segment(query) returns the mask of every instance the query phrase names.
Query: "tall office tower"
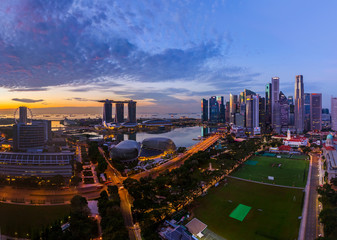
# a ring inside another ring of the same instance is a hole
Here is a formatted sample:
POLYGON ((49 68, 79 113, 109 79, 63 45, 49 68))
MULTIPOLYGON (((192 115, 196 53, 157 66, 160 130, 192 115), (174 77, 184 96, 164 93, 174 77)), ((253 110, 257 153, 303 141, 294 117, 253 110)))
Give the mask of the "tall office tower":
POLYGON ((239 96, 239 101, 240 105, 241 103, 245 103, 245 99, 244 92, 241 92, 239 96))
POLYGON ((289 115, 288 124, 290 126, 294 126, 294 101, 293 96, 288 96, 289 111, 289 115))
POLYGON ((294 114, 294 104, 290 104, 292 105, 289 105, 289 120, 288 125, 290 126, 294 126, 295 121, 294 114))
POLYGON ((230 102, 226 102, 225 115, 225 119, 226 123, 229 123, 230 121, 230 102))
POLYGON ((263 132, 264 132, 266 127, 266 123, 265 120, 266 122, 265 110, 266 112, 265 99, 264 97, 259 97, 259 128, 260 126, 263 132))
POLYGON ((239 112, 241 115, 245 115, 246 111, 246 105, 244 102, 240 104, 240 108, 239 112))
POLYGON ((237 97, 238 99, 237 95, 230 94, 230 121, 231 123, 235 123, 235 114, 237 111, 237 99, 238 101, 237 97))
POLYGON ((272 121, 272 127, 275 132, 280 133, 281 129, 280 113, 279 96, 279 78, 277 77, 273 77, 272 80, 272 86, 271 103, 272 115, 271 113, 272 121))
POLYGON ((243 92, 244 96, 244 98, 245 100, 247 96, 250 95, 255 96, 256 94, 256 93, 250 90, 246 89, 245 88, 243 92))
POLYGON ((137 123, 136 114, 136 102, 131 100, 131 101, 128 102, 128 122, 133 123, 137 123))
POLYGON ((251 95, 253 99, 253 128, 258 127, 259 127, 259 96, 257 95, 251 95))
POLYGON ((112 101, 111 101, 107 99, 104 101, 100 101, 103 102, 104 102, 103 111, 103 122, 109 123, 112 122, 112 101))
POLYGON ((115 108, 116 106, 115 118, 115 122, 118 123, 123 123, 124 121, 124 103, 118 102, 116 102, 115 108))
POLYGON ((332 97, 331 100, 331 126, 332 130, 337 131, 337 97, 332 97))
POLYGON ((295 108, 294 112, 295 116, 295 126, 297 133, 302 133, 304 129, 304 91, 303 76, 301 75, 297 75, 295 79, 295 96, 294 94, 295 102, 295 108))
POLYGON ((219 106, 217 100, 215 96, 212 96, 209 100, 209 121, 215 123, 217 123, 219 118, 219 106))
POLYGON ((259 96, 249 95, 247 95, 246 100, 246 126, 251 132, 253 128, 258 127, 259 127, 259 96))
POLYGON ((310 101, 311 105, 310 112, 311 130, 316 130, 320 131, 322 128, 322 94, 320 93, 311 93, 310 96, 310 101))
POLYGON ((246 122, 245 120, 246 128, 251 131, 252 131, 253 125, 253 100, 252 96, 248 95, 245 100, 246 104, 246 122))
POLYGON ((310 102, 311 100, 310 93, 304 93, 304 129, 305 131, 309 131, 311 128, 310 112, 311 112, 310 108, 311 102, 310 102))
POLYGON ((217 98, 216 96, 219 108, 219 117, 218 122, 223 123, 225 123, 225 112, 224 97, 222 96, 217 96, 217 98))
POLYGON ((271 104, 272 88, 271 83, 267 83, 269 84, 266 84, 265 93, 265 100, 266 108, 266 112, 265 114, 266 118, 265 123, 266 121, 266 127, 269 127, 271 124, 271 113, 272 113, 271 109, 271 104))
POLYGON ((19 123, 26 124, 27 124, 28 120, 27 115, 27 107, 23 106, 22 106, 20 107, 19 108, 19 123))
POLYGON ((331 128, 331 116, 329 110, 330 109, 324 108, 322 110, 322 129, 326 129, 331 128))
POLYGON ((286 97, 282 91, 281 91, 279 95, 280 113, 280 119, 281 127, 288 127, 289 121, 289 105, 287 97, 286 97))
POLYGON ((246 119, 245 120, 246 108, 246 104, 244 100, 243 103, 242 101, 240 105, 239 112, 238 110, 235 114, 235 124, 236 126, 245 127, 245 123, 246 119))
POLYGON ((202 111, 201 120, 203 122, 207 122, 208 120, 208 100, 204 99, 202 99, 201 102, 201 113, 202 111))

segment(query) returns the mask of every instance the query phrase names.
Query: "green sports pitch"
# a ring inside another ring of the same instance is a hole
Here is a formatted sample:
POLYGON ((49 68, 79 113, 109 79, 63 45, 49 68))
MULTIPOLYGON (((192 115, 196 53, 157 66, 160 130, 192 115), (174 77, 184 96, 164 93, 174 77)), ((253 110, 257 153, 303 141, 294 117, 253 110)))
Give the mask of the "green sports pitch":
POLYGON ((301 216, 302 204, 304 194, 302 190, 298 189, 292 189, 254 183, 228 178, 226 184, 221 184, 215 188, 211 188, 206 196, 200 197, 195 200, 190 210, 196 218, 208 225, 207 229, 228 240, 247 239, 258 240, 277 239, 281 240, 297 239, 300 221, 297 217, 301 216), (239 204, 252 207, 242 222, 230 216, 239 204))
POLYGON ((269 156, 255 156, 251 158, 236 171, 232 175, 232 176, 255 181, 280 185, 288 186, 301 187, 305 187, 306 183, 309 166, 309 160, 299 159, 287 158, 283 156, 280 158, 269 156), (274 177, 274 180, 269 180, 268 176, 274 177))
POLYGON ((239 204, 233 211, 229 216, 242 222, 247 215, 251 209, 251 207, 241 204, 239 204))

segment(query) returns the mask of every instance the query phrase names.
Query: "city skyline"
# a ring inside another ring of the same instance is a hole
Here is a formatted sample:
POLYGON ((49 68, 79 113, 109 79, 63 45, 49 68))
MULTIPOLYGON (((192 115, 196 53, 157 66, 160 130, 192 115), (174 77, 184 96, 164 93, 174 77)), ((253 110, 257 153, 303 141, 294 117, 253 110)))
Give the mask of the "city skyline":
POLYGON ((0 84, 0 109, 14 109, 21 105, 27 105, 31 108, 47 108, 40 111, 47 113, 51 111, 67 111, 66 107, 72 108, 75 113, 84 110, 76 107, 87 107, 88 113, 99 112, 102 107, 94 101, 101 99, 112 99, 117 100, 132 99, 138 102, 139 112, 199 112, 200 99, 207 96, 224 96, 228 102, 230 93, 238 94, 241 88, 250 89, 263 96, 265 84, 272 76, 280 77, 280 87, 286 96, 293 95, 293 78, 300 73, 306 79, 305 92, 322 92, 323 107, 330 108, 331 98, 334 94, 333 89, 337 86, 335 64, 336 51, 334 45, 337 38, 337 34, 330 30, 337 17, 332 12, 336 3, 332 1, 324 5, 317 3, 292 2, 272 3, 267 1, 238 3, 232 3, 219 1, 201 2, 149 2, 145 5, 137 2, 127 5, 117 1, 112 4, 107 2, 59 1, 55 2, 49 1, 4 1, 0 9, 2 28, 0 32, 1 71, 0 84), (275 11, 286 17, 281 20, 273 16, 275 11), (300 33, 302 41, 292 37, 300 33), (269 11, 261 11, 266 7, 269 11))

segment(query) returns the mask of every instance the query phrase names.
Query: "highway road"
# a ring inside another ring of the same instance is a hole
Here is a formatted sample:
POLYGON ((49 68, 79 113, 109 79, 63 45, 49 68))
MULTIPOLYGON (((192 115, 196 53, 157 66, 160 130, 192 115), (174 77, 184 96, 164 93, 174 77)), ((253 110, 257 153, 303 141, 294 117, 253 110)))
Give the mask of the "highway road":
POLYGON ((318 218, 319 214, 318 205, 318 197, 317 188, 319 184, 319 156, 315 154, 312 154, 312 170, 310 178, 309 195, 309 199, 307 212, 307 216, 305 230, 305 235, 304 239, 307 240, 313 240, 317 238, 320 232, 320 227, 318 218))

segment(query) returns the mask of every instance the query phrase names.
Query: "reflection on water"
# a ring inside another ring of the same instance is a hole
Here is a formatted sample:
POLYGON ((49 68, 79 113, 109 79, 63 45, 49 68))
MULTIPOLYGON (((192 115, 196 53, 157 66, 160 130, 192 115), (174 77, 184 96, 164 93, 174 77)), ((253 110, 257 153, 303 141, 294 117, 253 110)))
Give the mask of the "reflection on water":
POLYGON ((194 127, 177 128, 170 130, 172 131, 164 132, 159 132, 161 131, 154 132, 152 131, 151 133, 147 132, 136 132, 128 134, 123 133, 111 135, 109 136, 111 137, 113 136, 117 141, 130 140, 135 140, 141 143, 144 139, 148 138, 159 137, 165 137, 169 138, 173 140, 177 147, 189 147, 197 143, 196 139, 197 140, 199 136, 205 136, 205 134, 209 133, 215 130, 216 129, 212 129, 196 126, 194 127))
MULTIPOLYGON (((189 147, 197 143, 197 141, 200 136, 203 137, 212 132, 216 130, 215 128, 208 128, 196 126, 192 127, 188 127, 169 129, 164 129, 148 132, 141 132, 119 133, 108 133, 111 135, 106 135, 104 136, 92 131, 90 132, 81 133, 81 135, 85 134, 90 135, 90 139, 98 139, 109 138, 113 138, 118 141, 129 140, 134 140, 140 142, 147 138, 160 137, 165 137, 169 138, 173 140, 177 147, 189 147)), ((52 129, 60 129, 64 128, 64 125, 60 124, 60 121, 52 121, 52 129)))

